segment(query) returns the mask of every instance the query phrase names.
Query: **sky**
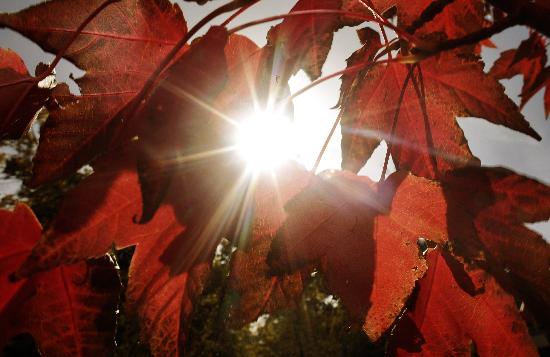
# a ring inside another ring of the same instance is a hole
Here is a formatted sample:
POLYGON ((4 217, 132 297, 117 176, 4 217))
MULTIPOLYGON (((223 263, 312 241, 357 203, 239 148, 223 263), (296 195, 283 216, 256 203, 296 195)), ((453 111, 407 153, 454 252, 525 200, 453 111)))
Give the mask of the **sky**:
MULTIPOLYGON (((541 91, 527 103, 523 111, 526 118, 543 139, 539 142, 527 136, 478 118, 461 118, 457 121, 464 131, 472 152, 481 159, 483 166, 504 166, 550 185, 550 122, 545 119, 543 105, 543 92, 541 91)), ((299 132, 309 134, 302 136, 303 143, 297 159, 308 168, 312 167, 316 157, 339 111, 330 108, 337 104, 340 82, 337 78, 326 82, 298 97, 294 102, 294 120, 299 132)), ((53 61, 54 55, 45 53, 38 46, 22 36, 10 30, 0 28, 0 47, 14 49, 22 58, 32 74, 37 63, 53 61)), ((346 68, 345 60, 354 51, 360 47, 354 28, 344 28, 336 33, 331 51, 323 69, 323 74, 328 74, 346 68)), ((488 70, 501 51, 517 47, 522 40, 527 38, 529 34, 526 28, 517 26, 492 37, 497 49, 484 48, 482 54, 488 70)), ((291 9, 296 0, 262 0, 233 21, 231 26, 276 14, 283 14, 291 9)), ((180 0, 175 0, 181 7, 189 29, 201 18, 223 2, 218 0, 202 6, 180 0)), ((330 143, 318 170, 340 168, 340 133, 338 128, 330 143)), ((56 69, 58 81, 69 83, 72 91, 78 93, 78 88, 69 75, 79 77, 86 74, 64 59, 56 69)), ((383 142, 360 173, 377 180, 380 175, 386 147, 383 142)), ((241 32, 262 47, 266 42, 265 35, 268 29, 278 22, 252 27, 241 32)), ((14 12, 42 1, 38 0, 0 0, 0 12, 14 12)), ((518 105, 522 79, 520 75, 508 80, 502 80, 508 94, 518 105)), ((291 92, 296 91, 310 82, 302 71, 290 80, 291 92)), ((546 240, 550 242, 550 222, 542 222, 529 226, 543 234, 546 240)), ((214 24, 223 21, 224 17, 220 17, 214 24)), ((209 28, 207 26, 198 36, 209 28)), ((3 186, 0 182, 0 193, 3 186)))

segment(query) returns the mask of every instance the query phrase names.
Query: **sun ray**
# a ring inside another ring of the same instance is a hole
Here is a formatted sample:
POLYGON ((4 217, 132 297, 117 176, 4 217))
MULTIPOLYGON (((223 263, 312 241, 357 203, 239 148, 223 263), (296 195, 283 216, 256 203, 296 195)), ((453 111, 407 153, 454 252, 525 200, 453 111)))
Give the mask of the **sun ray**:
POLYGON ((187 155, 180 156, 174 159, 170 160, 165 160, 163 164, 170 164, 171 162, 175 165, 180 165, 186 163, 207 159, 215 156, 225 154, 236 150, 236 146, 232 145, 233 146, 228 146, 216 149, 209 150, 191 154, 187 155))
POLYGON ((187 91, 183 90, 182 88, 171 83, 167 81, 163 81, 161 85, 165 88, 169 90, 173 93, 181 97, 191 100, 196 104, 200 106, 232 125, 236 126, 238 125, 237 121, 218 110, 216 108, 197 97, 187 91))
POLYGON ((354 134, 352 135, 362 136, 370 138, 383 140, 387 142, 391 142, 415 151, 419 153, 427 153, 435 157, 440 157, 446 160, 457 162, 463 162, 464 158, 454 155, 448 153, 436 148, 428 149, 424 146, 413 142, 402 137, 396 135, 392 136, 379 131, 368 129, 356 129, 346 128, 343 133, 354 134))
POLYGON ((248 171, 255 171, 270 170, 274 169, 285 161, 292 157, 295 151, 295 145, 294 130, 289 119, 283 115, 276 112, 265 111, 256 113, 244 120, 240 125, 237 134, 236 141, 237 151, 247 164, 248 171))

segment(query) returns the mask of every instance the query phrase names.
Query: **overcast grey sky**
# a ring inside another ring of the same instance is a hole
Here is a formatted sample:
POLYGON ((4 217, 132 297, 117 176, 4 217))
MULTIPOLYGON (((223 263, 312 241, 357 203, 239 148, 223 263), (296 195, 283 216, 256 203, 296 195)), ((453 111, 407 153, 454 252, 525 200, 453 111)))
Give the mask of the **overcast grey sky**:
MULTIPOLYGON (((486 166, 503 166, 550 184, 550 161, 548 157, 550 150, 550 123, 544 117, 543 102, 543 92, 539 92, 526 106, 523 112, 529 122, 544 139, 540 142, 506 128, 492 124, 487 121, 473 118, 459 119, 459 123, 463 129, 473 152, 486 166)), ((307 167, 311 165, 338 111, 329 109, 337 102, 340 82, 335 78, 315 88, 295 101, 295 116, 299 124, 317 129, 311 131, 325 134, 306 139, 312 152, 302 153, 300 159, 307 167), (324 107, 313 119, 310 113, 312 102, 324 107)), ((11 30, 0 30, 0 47, 10 48, 19 53, 32 74, 37 63, 51 61, 54 56, 43 52, 37 45, 11 30)), ((352 28, 346 28, 336 33, 334 44, 328 59, 323 69, 323 73, 327 74, 344 68, 346 58, 360 46, 352 28)), ((488 69, 501 51, 518 46, 521 41, 529 36, 526 28, 515 27, 495 36, 492 41, 497 45, 497 49, 484 49, 482 55, 488 69)), ((234 25, 270 15, 288 12, 297 0, 264 0, 250 9, 233 22, 234 25)), ((202 17, 222 2, 214 1, 202 6, 180 0, 175 0, 181 6, 189 28, 202 17)), ((320 169, 339 168, 340 161, 339 132, 332 139, 320 169)), ((375 178, 379 177, 385 146, 381 145, 361 173, 375 178)), ((66 61, 62 61, 56 70, 59 81, 72 83, 72 90, 76 91, 77 87, 69 77, 70 72, 78 77, 85 74, 66 61)), ((0 0, 0 12, 14 12, 41 1, 37 0, 0 0)), ((275 23, 249 28, 242 32, 261 46, 265 43, 266 30, 275 23)), ((517 76, 510 80, 502 81, 508 93, 515 102, 519 103, 518 95, 522 84, 522 76, 517 76)), ((541 232, 548 241, 550 237, 550 222, 534 224, 530 226, 541 232)), ((297 90, 307 81, 306 76, 300 72, 291 82, 291 90, 297 90)))

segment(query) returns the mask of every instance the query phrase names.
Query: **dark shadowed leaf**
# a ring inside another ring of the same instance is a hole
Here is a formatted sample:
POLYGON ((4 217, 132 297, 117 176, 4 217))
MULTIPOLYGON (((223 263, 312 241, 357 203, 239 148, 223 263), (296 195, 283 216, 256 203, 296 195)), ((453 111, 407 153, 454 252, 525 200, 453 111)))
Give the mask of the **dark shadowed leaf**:
MULTIPOLYGON (((39 348, 46 356, 68 356, 113 355, 114 346, 114 337, 117 305, 120 285, 113 263, 107 258, 95 260, 57 268, 46 272, 39 273, 23 281, 12 283, 6 280, 7 275, 18 267, 2 264, 0 274, 3 278, 2 285, 8 284, 7 292, 14 291, 13 286, 18 287, 16 294, 9 296, 2 290, 2 299, 10 298, 0 303, 0 328, 3 332, 0 337, 0 346, 4 346, 8 339, 20 333, 30 333, 37 342, 39 348)), ((0 231, 0 245, 17 246, 18 250, 9 263, 17 264, 23 249, 28 254, 30 250, 30 241, 36 241, 40 236, 41 227, 29 208, 25 206, 18 206, 12 214, 1 210, 0 219, 0 226, 16 224, 10 232, 0 231)), ((3 259, 2 263, 9 262, 3 259)))
POLYGON ((36 113, 46 102, 49 97, 50 92, 50 88, 40 88, 37 83, 32 81, 33 77, 30 76, 24 63, 16 53, 8 49, 0 49, 0 135, 0 139, 17 139, 28 129, 36 113), (7 86, 4 85, 23 80, 31 80, 29 81, 7 86))
POLYGON ((550 304, 550 245, 537 233, 525 227, 525 223, 542 221, 550 219, 550 187, 506 169, 496 168, 467 168, 448 173, 443 182, 447 204, 448 235, 457 253, 466 257, 469 261, 474 260, 482 267, 495 276, 503 287, 519 294, 530 307, 540 312, 537 317, 547 321, 550 317, 548 313, 550 304))
POLYGON ((161 82, 149 101, 145 120, 140 131, 140 137, 138 159, 138 170, 143 201, 143 211, 140 221, 145 222, 150 220, 161 203, 175 173, 186 166, 192 166, 194 161, 205 158, 201 156, 221 148, 212 146, 220 143, 216 141, 215 130, 209 127, 211 117, 215 116, 212 105, 215 97, 225 86, 227 67, 224 51, 228 38, 227 29, 220 27, 212 27, 206 34, 191 45, 188 51, 166 71, 166 78, 161 82), (210 136, 201 135, 205 130, 210 136))
POLYGON ((41 226, 30 209, 24 205, 18 205, 13 212, 4 210, 0 210, 0 237, 2 238, 0 258, 0 311, 3 311, 5 307, 23 284, 23 282, 11 282, 9 278, 10 274, 23 262, 41 234, 41 226))

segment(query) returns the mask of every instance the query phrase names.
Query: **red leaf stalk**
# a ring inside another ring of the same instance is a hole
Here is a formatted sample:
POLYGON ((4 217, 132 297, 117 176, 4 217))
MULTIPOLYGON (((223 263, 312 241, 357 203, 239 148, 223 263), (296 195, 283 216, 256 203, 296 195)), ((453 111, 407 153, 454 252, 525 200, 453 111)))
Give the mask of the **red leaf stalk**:
POLYGON ((350 18, 361 19, 367 21, 374 21, 391 29, 408 41, 413 44, 420 43, 415 37, 384 19, 374 18, 371 16, 343 10, 321 9, 314 10, 306 10, 277 15, 272 16, 257 20, 252 21, 235 27, 229 30, 230 35, 249 27, 269 22, 296 16, 315 15, 341 15, 350 18))
POLYGON ((386 176, 387 168, 390 154, 393 144, 394 135, 397 127, 397 124, 401 106, 403 101, 406 90, 408 83, 412 76, 414 69, 417 65, 412 65, 409 69, 407 76, 404 81, 400 94, 397 107, 394 115, 391 132, 389 140, 387 144, 387 149, 385 157, 382 171, 380 181, 384 180, 386 176))
POLYGON ((239 9, 233 14, 226 19, 220 26, 225 27, 232 21, 239 16, 248 9, 260 1, 258 0, 252 2, 251 3, 244 6, 239 9))

